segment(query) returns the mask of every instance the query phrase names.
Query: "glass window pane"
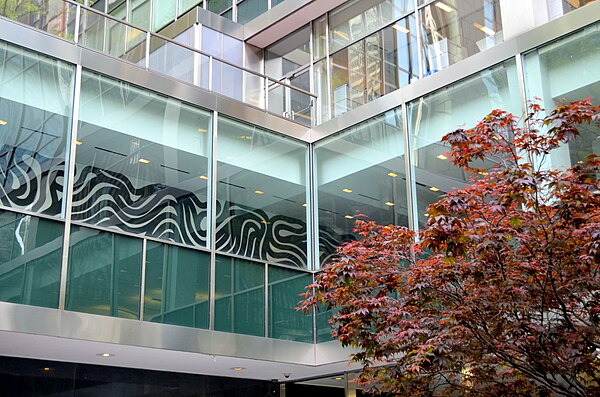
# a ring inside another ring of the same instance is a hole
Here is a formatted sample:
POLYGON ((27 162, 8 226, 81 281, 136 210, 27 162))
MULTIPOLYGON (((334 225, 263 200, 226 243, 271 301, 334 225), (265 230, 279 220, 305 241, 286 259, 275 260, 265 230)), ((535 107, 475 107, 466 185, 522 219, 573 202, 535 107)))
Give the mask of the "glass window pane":
POLYGON ((272 262, 301 267, 306 267, 306 167, 307 145, 225 117, 219 117, 218 148, 217 226, 216 247, 221 251, 272 262))
POLYGON ((148 321, 208 329, 208 312, 210 255, 206 253, 155 242, 148 242, 146 256, 144 320, 148 321))
POLYGON ((49 215, 60 215, 62 210, 66 145, 70 132, 69 116, 71 112, 73 73, 73 68, 68 64, 0 42, 0 203, 7 207, 20 208, 49 215))
POLYGON ((298 295, 307 291, 304 288, 312 282, 312 275, 310 274, 273 266, 269 266, 268 270, 269 290, 269 332, 268 336, 272 338, 291 340, 301 342, 312 343, 313 335, 312 329, 313 327, 311 313, 306 314, 295 309, 298 305, 301 299, 298 295))
POLYGON ((207 2, 207 9, 212 12, 219 14, 231 7, 232 7, 232 0, 206 0, 207 2))
POLYGON ((169 23, 175 19, 176 9, 176 0, 154 0, 152 4, 153 4, 153 18, 152 31, 158 31, 169 23))
POLYGON ((60 223, 25 215, 10 212, 0 211, 0 301, 24 304, 54 308, 58 308, 59 289, 64 225, 60 223))
POLYGON ((220 331, 260 336, 265 336, 265 288, 264 281, 265 274, 264 265, 240 259, 221 256, 216 256, 215 293, 215 330, 220 331))
POLYGON ((425 66, 426 74, 434 73, 450 65, 493 46, 503 41, 499 0, 479 0, 472 2, 453 0, 444 0, 433 3, 419 10, 422 26, 425 66))
POLYGON ((237 4, 237 23, 244 24, 252 20, 267 11, 267 0, 245 0, 237 4))
POLYGON ((373 32, 397 18, 412 10, 414 5, 413 0, 377 0, 373 1, 355 0, 343 5, 332 11, 329 18, 330 34, 330 51, 334 51, 345 46, 351 42, 373 32))
POLYGON ((141 276, 142 241, 134 238, 111 233, 76 226, 72 226, 69 247, 69 267, 67 289, 66 309, 74 311, 118 317, 133 319, 139 319, 140 284, 141 276))
POLYGON ((356 237, 353 233, 356 214, 362 214, 381 224, 395 224, 408 226, 408 198, 406 188, 406 177, 402 120, 400 110, 394 110, 384 114, 346 130, 337 135, 317 143, 314 152, 316 164, 316 179, 318 186, 318 207, 319 247, 321 263, 326 263, 339 245, 356 237))
POLYGON ((134 25, 146 29, 150 29, 150 6, 151 0, 130 0, 130 6, 129 4, 130 11, 129 22, 134 25))
POLYGON ((82 80, 80 120, 76 156, 76 173, 72 212, 72 219, 197 246, 205 246, 208 226, 206 208, 207 204, 208 160, 211 120, 210 113, 194 108, 171 98, 166 98, 130 85, 84 71, 82 80))
POLYGON ((516 68, 513 60, 502 64, 447 87, 409 104, 409 114, 411 158, 416 184, 414 188, 416 192, 419 225, 422 226, 426 221, 426 209, 429 204, 437 201, 441 195, 455 188, 465 187, 470 177, 463 170, 453 166, 445 154, 450 149, 440 142, 442 136, 458 128, 471 128, 493 109, 504 109, 516 115, 521 115, 521 103, 516 68))
POLYGON ((183 15, 183 14, 194 6, 199 5, 201 5, 202 0, 179 0, 179 6, 178 11, 179 15, 183 15))
POLYGON ((383 72, 384 80, 384 94, 387 94, 399 88, 407 85, 417 79, 419 74, 416 24, 414 14, 412 14, 408 17, 398 21, 392 26, 387 28, 382 31, 382 46, 384 70, 383 72))
MULTIPOLYGON (((527 54, 524 61, 527 95, 528 99, 541 98, 543 107, 550 111, 554 108, 556 103, 563 100, 567 102, 588 98, 596 105, 600 102, 600 48, 600 24, 596 24, 577 34, 568 37, 527 54)), ((586 156, 593 153, 600 156, 600 132, 598 128, 592 125, 581 125, 580 130, 580 136, 576 139, 551 152, 547 165, 553 167, 567 167, 585 160, 586 156)))
POLYGON ((313 55, 313 59, 318 59, 326 55, 326 23, 327 19, 324 15, 322 18, 313 21, 313 49, 314 53, 313 55))
POLYGON ((270 77, 280 79, 291 74, 292 72, 310 64, 310 27, 307 25, 267 48, 265 54, 265 66, 266 74, 270 77))

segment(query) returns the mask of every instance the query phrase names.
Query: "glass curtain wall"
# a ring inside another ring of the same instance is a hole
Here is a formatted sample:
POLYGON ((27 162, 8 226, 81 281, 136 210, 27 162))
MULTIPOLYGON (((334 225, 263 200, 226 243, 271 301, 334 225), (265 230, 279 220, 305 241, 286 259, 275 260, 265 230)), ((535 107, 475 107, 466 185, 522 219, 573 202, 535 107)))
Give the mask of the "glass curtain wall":
MULTIPOLYGON (((524 58, 525 82, 528 98, 540 98, 542 106, 550 111, 554 108, 557 102, 568 102, 588 98, 596 105, 600 100, 600 46, 600 23, 591 26, 580 32, 526 54, 524 58)), ((586 156, 593 153, 600 156, 600 132, 597 127, 590 125, 585 125, 580 128, 581 137, 551 152, 549 159, 548 166, 557 167, 568 167, 577 163, 585 161, 586 156)))
POLYGON ((314 153, 316 168, 315 178, 317 189, 319 251, 320 263, 325 265, 341 243, 357 238, 353 231, 356 215, 366 215, 369 219, 382 224, 393 224, 409 226, 405 160, 405 143, 401 110, 392 110, 373 119, 357 125, 315 144, 314 153))
MULTIPOLYGON (((415 193, 419 227, 423 227, 428 215, 426 209, 429 204, 435 202, 445 193, 453 189, 465 187, 471 177, 460 169, 452 165, 447 156, 449 147, 441 143, 442 136, 458 128, 472 128, 483 117, 495 108, 503 109, 518 115, 522 113, 520 92, 515 62, 511 60, 454 84, 453 84, 408 104, 409 128, 409 141, 411 152, 411 163, 415 183, 412 187, 415 193)), ((488 166, 493 165, 489 161, 488 166)))

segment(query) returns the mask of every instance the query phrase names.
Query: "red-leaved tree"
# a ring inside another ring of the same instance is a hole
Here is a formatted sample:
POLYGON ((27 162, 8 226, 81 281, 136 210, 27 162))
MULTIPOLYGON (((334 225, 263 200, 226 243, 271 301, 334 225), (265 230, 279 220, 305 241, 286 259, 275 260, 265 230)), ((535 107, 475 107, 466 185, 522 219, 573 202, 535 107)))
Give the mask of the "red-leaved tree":
POLYGON ((341 245, 336 257, 311 285, 301 306, 307 310, 321 303, 333 308, 332 333, 342 344, 357 349, 351 358, 364 366, 359 381, 372 391, 403 395, 530 395, 599 396, 600 387, 600 156, 594 155, 568 169, 548 169, 547 158, 553 150, 576 139, 583 123, 598 129, 600 108, 585 100, 559 106, 547 116, 541 116, 543 109, 534 104, 523 121, 502 110, 494 110, 472 129, 459 129, 445 136, 442 141, 450 145, 452 162, 475 176, 469 187, 447 193, 442 199, 428 208, 429 218, 425 229, 416 233, 404 227, 379 225, 369 220, 357 220, 355 227, 361 239, 341 245), (494 161, 490 169, 476 168, 484 159, 494 161))

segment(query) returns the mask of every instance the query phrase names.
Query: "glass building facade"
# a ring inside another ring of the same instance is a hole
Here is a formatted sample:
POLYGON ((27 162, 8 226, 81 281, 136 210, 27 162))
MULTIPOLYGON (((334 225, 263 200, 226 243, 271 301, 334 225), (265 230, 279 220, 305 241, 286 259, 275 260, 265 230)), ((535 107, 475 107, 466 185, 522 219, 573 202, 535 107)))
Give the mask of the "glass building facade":
MULTIPOLYGON (((266 17, 279 18, 283 1, 90 1, 83 5, 67 0, 51 0, 43 10, 29 7, 24 12, 0 0, 0 137, 0 315, 39 310, 42 315, 75 317, 50 331, 12 319, 1 331, 20 332, 209 355, 289 363, 317 368, 310 374, 292 376, 288 396, 330 386, 342 395, 359 395, 342 366, 319 371, 319 366, 339 362, 344 355, 329 335, 327 308, 307 314, 296 310, 300 297, 340 244, 354 240, 353 223, 360 213, 382 224, 395 224, 417 229, 427 221, 427 207, 445 193, 468 184, 468 177, 450 163, 440 137, 456 128, 472 126, 492 109, 501 108, 518 115, 534 97, 549 109, 559 100, 600 99, 600 22, 585 10, 600 11, 599 4, 547 2, 547 20, 569 13, 530 32, 506 37, 509 26, 503 0, 451 1, 343 1, 302 21, 295 17, 284 35, 257 46, 259 39, 234 32, 221 17, 256 27, 266 17), (87 327, 113 330, 107 335, 91 332, 87 327), (143 337, 128 340, 138 327, 143 337)), ((592 127, 583 130, 581 138, 552 155, 552 166, 569 166, 600 150, 600 132, 592 127)), ((278 376, 252 375, 257 379, 286 381, 278 376)))

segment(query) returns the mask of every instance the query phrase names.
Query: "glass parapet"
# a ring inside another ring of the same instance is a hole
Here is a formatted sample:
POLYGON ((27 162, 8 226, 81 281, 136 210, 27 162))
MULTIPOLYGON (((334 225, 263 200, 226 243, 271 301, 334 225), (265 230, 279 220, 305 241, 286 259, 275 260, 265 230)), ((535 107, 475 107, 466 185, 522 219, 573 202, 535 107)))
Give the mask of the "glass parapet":
POLYGON ((0 16, 19 22, 54 35, 69 40, 73 40, 75 33, 75 26, 77 7, 75 3, 67 2, 63 0, 27 1, 3 0, 0 3, 0 16))

